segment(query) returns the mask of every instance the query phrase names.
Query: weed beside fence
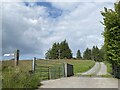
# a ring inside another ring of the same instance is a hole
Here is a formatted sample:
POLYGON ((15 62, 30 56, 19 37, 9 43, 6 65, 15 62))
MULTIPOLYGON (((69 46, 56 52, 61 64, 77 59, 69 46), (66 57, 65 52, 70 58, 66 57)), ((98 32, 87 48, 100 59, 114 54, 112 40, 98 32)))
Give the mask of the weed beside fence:
POLYGON ((19 66, 16 66, 16 68, 13 64, 15 63, 11 63, 14 61, 4 61, 2 65, 2 88, 36 88, 38 85, 40 81, 40 79, 38 75, 36 74, 30 74, 29 72, 31 69, 31 61, 20 61, 20 62, 19 66))
POLYGON ((104 62, 107 66, 107 70, 109 74, 110 72, 110 74, 114 76, 112 77, 119 78, 120 80, 120 66, 112 64, 107 61, 105 61, 104 62))

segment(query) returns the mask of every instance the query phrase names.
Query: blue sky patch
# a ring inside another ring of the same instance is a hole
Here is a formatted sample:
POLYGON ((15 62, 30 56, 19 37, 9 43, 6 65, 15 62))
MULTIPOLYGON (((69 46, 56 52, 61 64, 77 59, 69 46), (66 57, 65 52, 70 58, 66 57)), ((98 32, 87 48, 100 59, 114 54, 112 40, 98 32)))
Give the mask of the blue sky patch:
POLYGON ((48 9, 49 17, 56 18, 62 15, 62 10, 55 8, 51 8, 53 9, 48 9))
POLYGON ((62 10, 58 8, 51 6, 53 5, 49 2, 33 2, 35 3, 31 2, 33 3, 29 2, 24 2, 25 6, 30 6, 28 7, 37 6, 43 6, 47 8, 47 12, 45 13, 48 13, 48 17, 55 18, 57 18, 62 15, 62 10))

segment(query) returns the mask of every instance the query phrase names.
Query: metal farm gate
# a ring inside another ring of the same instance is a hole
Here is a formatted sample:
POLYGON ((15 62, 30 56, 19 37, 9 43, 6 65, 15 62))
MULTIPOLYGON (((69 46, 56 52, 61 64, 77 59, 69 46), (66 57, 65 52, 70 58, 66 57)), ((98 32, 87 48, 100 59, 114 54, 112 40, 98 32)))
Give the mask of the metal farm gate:
POLYGON ((54 60, 36 60, 35 74, 36 72, 39 76, 40 74, 40 79, 43 80, 57 79, 58 78, 64 77, 64 64, 62 62, 54 60))

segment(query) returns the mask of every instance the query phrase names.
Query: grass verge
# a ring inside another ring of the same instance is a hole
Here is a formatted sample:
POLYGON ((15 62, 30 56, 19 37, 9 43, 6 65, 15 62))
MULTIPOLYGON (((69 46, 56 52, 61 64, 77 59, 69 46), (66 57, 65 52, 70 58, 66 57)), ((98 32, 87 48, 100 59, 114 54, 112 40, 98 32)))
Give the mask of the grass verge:
POLYGON ((110 75, 112 72, 112 66, 108 61, 104 61, 104 62, 107 67, 107 71, 110 75))
POLYGON ((14 61, 3 61, 2 66, 2 87, 3 89, 12 88, 27 88, 25 89, 29 88, 34 89, 39 85, 40 85, 40 79, 38 75, 36 74, 31 74, 28 72, 32 69, 31 68, 32 61, 21 61, 19 62, 19 66, 14 67, 16 66, 14 66, 14 61))

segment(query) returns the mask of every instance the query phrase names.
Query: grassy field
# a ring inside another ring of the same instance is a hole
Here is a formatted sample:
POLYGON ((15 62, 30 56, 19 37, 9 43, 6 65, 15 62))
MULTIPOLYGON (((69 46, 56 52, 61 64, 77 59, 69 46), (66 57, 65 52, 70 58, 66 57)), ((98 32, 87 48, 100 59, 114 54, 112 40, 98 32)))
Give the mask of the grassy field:
POLYGON ((66 62, 73 65, 74 67, 74 74, 77 75, 78 74, 86 71, 94 66, 95 62, 90 60, 65 60, 65 62, 66 62))
MULTIPOLYGON (((39 74, 39 73, 30 74, 30 72, 32 69, 32 61, 30 60, 20 60, 19 62, 19 66, 14 67, 16 66, 14 66, 14 61, 12 60, 10 61, 3 61, 2 64, 2 74, 3 86, 1 87, 6 88, 36 88, 39 84, 40 86, 40 82, 41 78, 39 74)), ((37 65, 38 65, 50 67, 51 66, 53 67, 54 65, 54 67, 62 65, 63 62, 67 62, 68 63, 74 65, 74 74, 76 75, 78 73, 84 72, 91 68, 95 63, 94 61, 86 60, 38 60, 36 61, 37 65)))
POLYGON ((107 67, 107 71, 108 73, 112 73, 112 69, 111 65, 108 61, 104 61, 104 63, 105 63, 107 67))
POLYGON ((50 60, 52 61, 48 60, 42 60, 44 61, 39 60, 36 62, 44 66, 58 65, 64 62, 69 63, 67 64, 72 64, 74 67, 74 74, 81 73, 86 71, 92 67, 94 66, 95 62, 90 60, 50 60))

